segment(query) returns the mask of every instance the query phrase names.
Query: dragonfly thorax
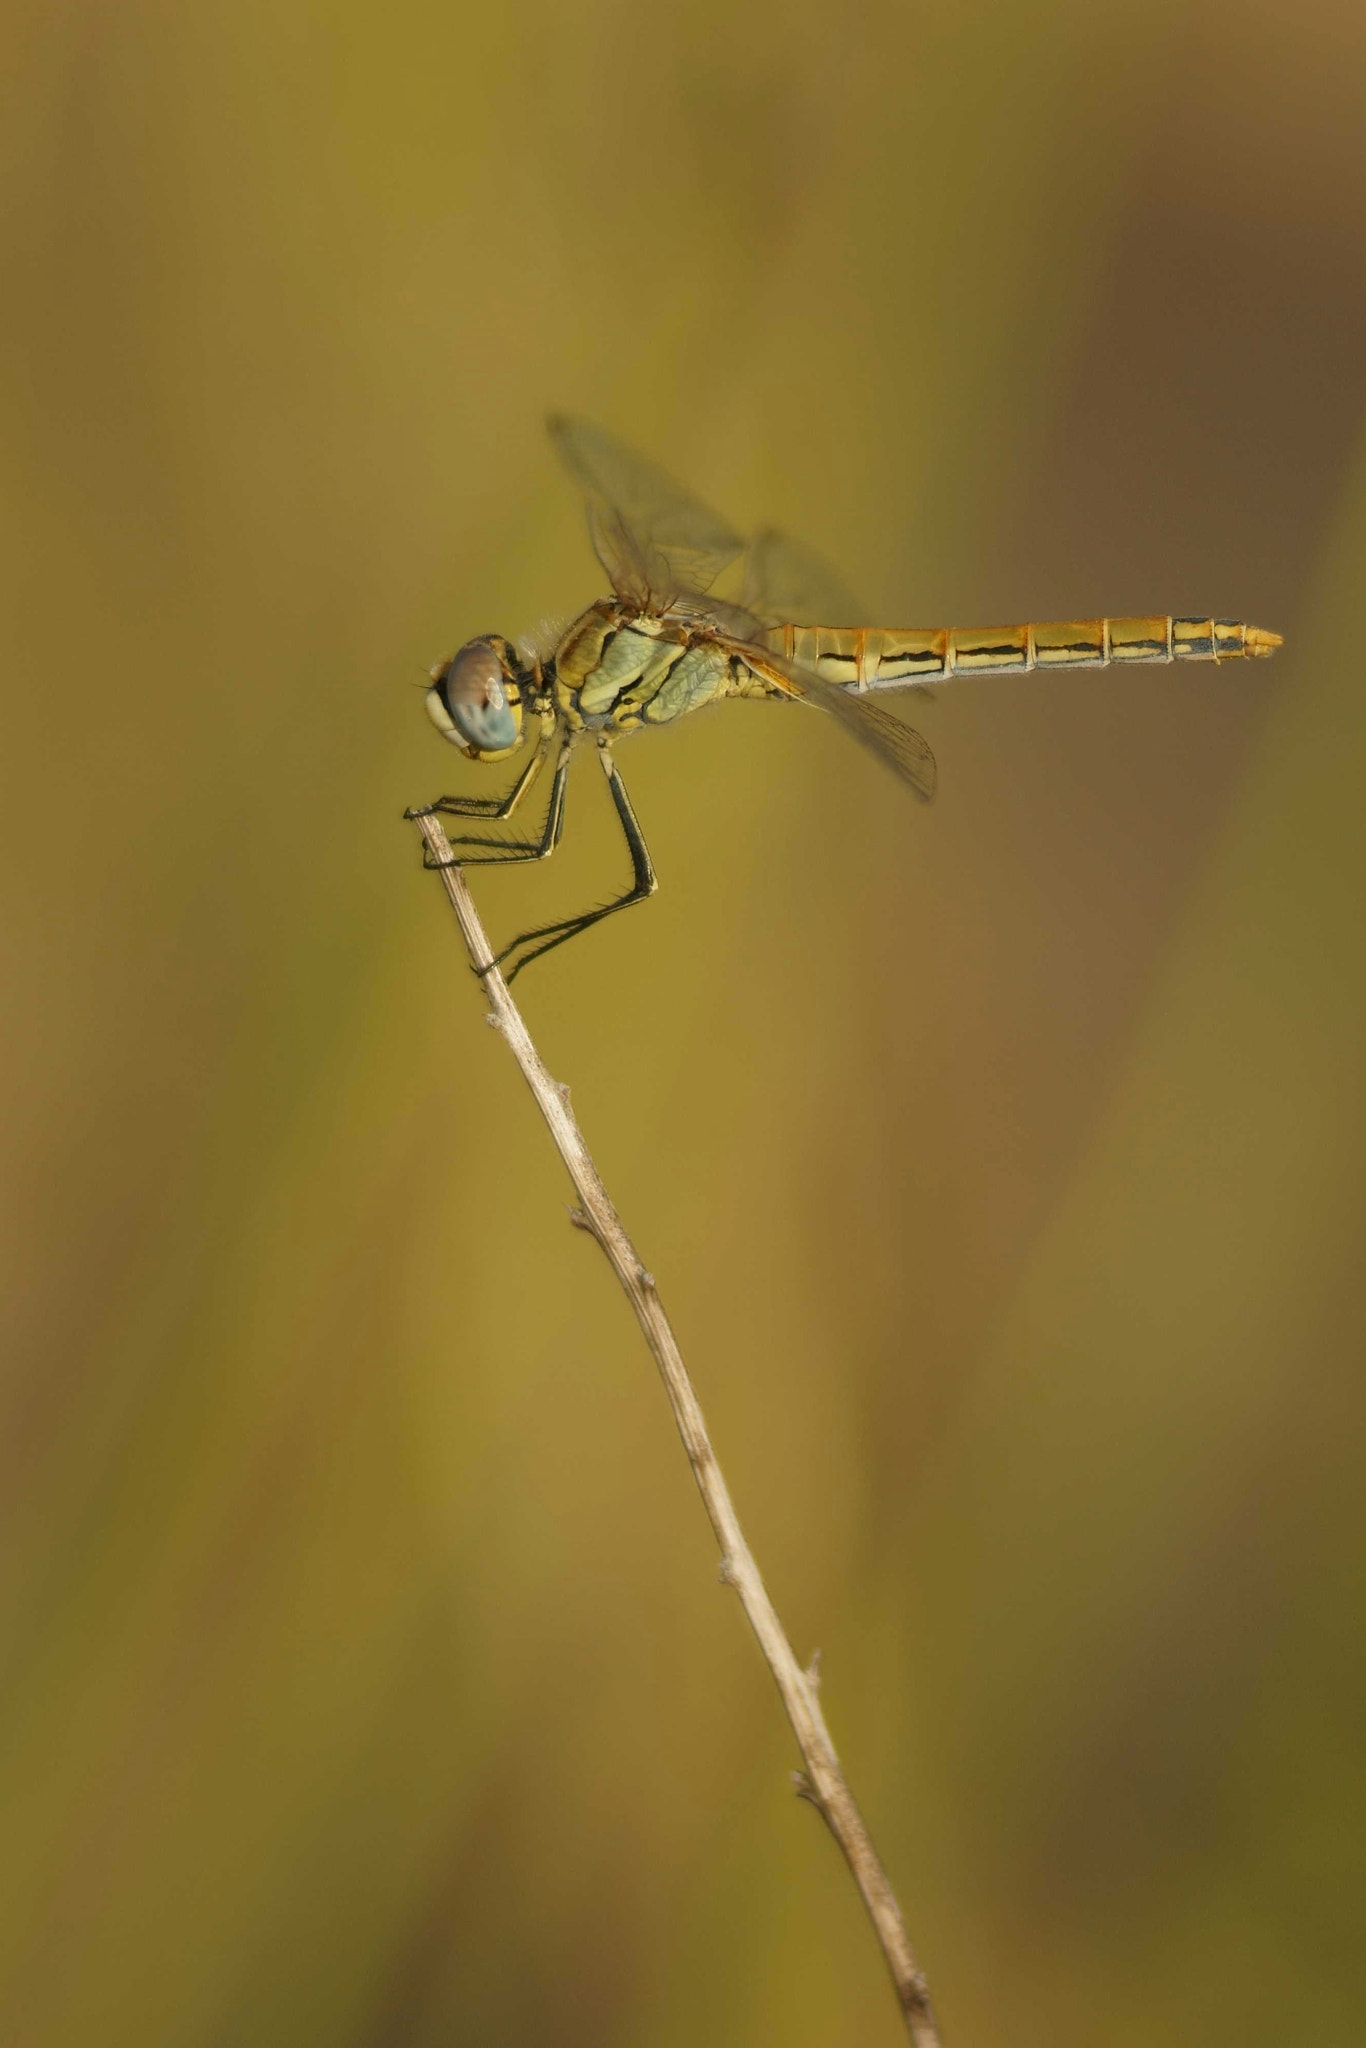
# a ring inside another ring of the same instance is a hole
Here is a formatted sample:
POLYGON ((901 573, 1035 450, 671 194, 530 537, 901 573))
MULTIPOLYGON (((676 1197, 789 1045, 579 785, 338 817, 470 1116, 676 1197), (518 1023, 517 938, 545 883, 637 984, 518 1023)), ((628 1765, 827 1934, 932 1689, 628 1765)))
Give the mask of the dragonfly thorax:
POLYGON ((523 706, 534 690, 534 679, 510 642, 498 635, 485 635, 469 641, 448 661, 431 670, 432 683, 425 700, 428 714, 442 735, 472 760, 498 762, 519 748, 523 738, 523 706))

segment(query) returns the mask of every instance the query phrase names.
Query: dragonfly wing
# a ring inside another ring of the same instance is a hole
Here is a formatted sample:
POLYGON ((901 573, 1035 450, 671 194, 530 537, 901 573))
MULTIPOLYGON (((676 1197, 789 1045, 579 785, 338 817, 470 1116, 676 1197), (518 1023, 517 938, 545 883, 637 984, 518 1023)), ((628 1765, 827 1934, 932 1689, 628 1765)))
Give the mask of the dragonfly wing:
POLYGON ((784 694, 811 701, 832 714, 849 735, 891 770, 925 802, 934 798, 938 771, 932 751, 922 735, 866 696, 848 690, 764 646, 750 643, 735 649, 756 673, 775 683, 784 694))
POLYGON ((593 546, 618 595, 634 607, 657 614, 686 593, 703 593, 744 548, 741 536, 662 471, 586 420, 562 416, 549 419, 549 431, 559 456, 586 497, 593 546))
POLYGON ((933 752, 921 734, 884 707, 829 684, 819 700, 842 722, 848 733, 903 779, 923 801, 933 800, 937 785, 937 766, 933 752))
POLYGON ((757 535, 745 555, 741 604, 766 624, 835 625, 855 626, 867 622, 865 610, 835 569, 825 559, 777 530, 768 529, 757 535))
POLYGON ((724 638, 747 646, 762 644, 765 633, 765 622, 753 613, 732 602, 718 598, 711 594, 684 593, 668 609, 668 616, 690 626, 707 628, 724 638))

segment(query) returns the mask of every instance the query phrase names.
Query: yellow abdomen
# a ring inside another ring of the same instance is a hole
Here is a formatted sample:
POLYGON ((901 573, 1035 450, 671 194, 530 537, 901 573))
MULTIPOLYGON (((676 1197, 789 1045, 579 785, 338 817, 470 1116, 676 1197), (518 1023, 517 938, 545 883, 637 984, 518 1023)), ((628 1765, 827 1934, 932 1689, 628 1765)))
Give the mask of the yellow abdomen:
POLYGON ((987 628, 894 629, 776 626, 764 636, 770 646, 831 680, 859 690, 886 689, 945 679, 955 674, 1020 673, 1049 668, 1097 668, 1120 664, 1207 661, 1267 656, 1282 644, 1280 635, 1237 621, 1159 616, 1025 624, 987 628))

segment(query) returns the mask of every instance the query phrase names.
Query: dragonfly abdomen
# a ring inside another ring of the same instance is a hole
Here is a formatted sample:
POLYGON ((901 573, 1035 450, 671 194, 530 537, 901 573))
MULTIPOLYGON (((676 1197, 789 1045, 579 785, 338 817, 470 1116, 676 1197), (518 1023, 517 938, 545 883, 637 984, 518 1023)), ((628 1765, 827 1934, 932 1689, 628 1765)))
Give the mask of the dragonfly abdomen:
POLYGON ((767 635, 773 647, 828 679, 860 692, 902 688, 911 683, 945 680, 956 674, 1025 673, 1038 669, 1099 668, 1122 664, 1210 661, 1270 655, 1281 643, 1280 636, 1238 621, 1160 616, 1023 624, 990 628, 868 629, 780 626, 767 635))

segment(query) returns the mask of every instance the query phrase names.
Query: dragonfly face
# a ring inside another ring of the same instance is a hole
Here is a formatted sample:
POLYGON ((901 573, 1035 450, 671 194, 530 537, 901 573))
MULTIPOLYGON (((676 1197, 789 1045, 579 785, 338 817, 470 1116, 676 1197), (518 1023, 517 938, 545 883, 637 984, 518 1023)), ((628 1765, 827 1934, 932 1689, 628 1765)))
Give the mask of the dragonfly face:
POLYGON ((498 762, 522 745, 524 720, 539 727, 539 741, 504 796, 443 796, 423 809, 490 825, 507 823, 544 766, 553 763, 544 822, 524 838, 472 831, 451 834, 454 863, 487 865, 544 859, 560 841, 570 756, 581 743, 595 744, 632 862, 631 888, 607 905, 521 934, 497 958, 517 956, 507 975, 655 889, 650 857, 612 755, 614 742, 634 732, 663 727, 707 704, 732 696, 803 702, 822 710, 923 800, 935 793, 935 759, 919 732, 872 700, 877 693, 932 686, 954 677, 1066 668, 1121 670, 1132 663, 1211 662, 1270 655, 1280 636, 1233 620, 1162 616, 1120 617, 972 629, 876 627, 827 566, 779 533, 766 531, 750 544, 662 472, 586 421, 555 419, 549 425, 557 451, 585 497, 591 540, 612 588, 565 630, 555 647, 524 656, 500 635, 479 636, 433 672, 426 709, 442 735, 472 761, 498 762))
POLYGON ((509 642, 492 634, 468 642, 451 660, 432 669, 432 686, 425 697, 428 714, 443 736, 471 759, 486 762, 502 760, 522 744, 523 702, 529 680, 509 642))

